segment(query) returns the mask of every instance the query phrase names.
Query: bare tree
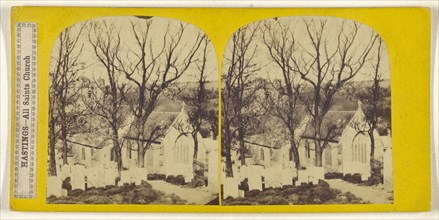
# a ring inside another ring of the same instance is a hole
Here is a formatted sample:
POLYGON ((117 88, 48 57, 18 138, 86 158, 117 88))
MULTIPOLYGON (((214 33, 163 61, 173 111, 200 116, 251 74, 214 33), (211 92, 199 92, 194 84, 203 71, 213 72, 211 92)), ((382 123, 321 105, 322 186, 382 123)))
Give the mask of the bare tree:
POLYGON ((338 32, 334 39, 329 39, 329 34, 327 24, 327 20, 323 19, 316 20, 312 19, 304 19, 306 34, 309 44, 304 44, 300 45, 303 50, 299 56, 294 56, 292 70, 300 75, 302 79, 310 85, 311 89, 309 93, 303 100, 306 106, 312 121, 310 122, 313 129, 313 137, 315 144, 316 166, 321 167, 323 149, 328 145, 327 141, 332 134, 331 129, 327 131, 322 131, 322 122, 325 116, 332 106, 334 97, 345 84, 354 78, 363 68, 369 60, 369 56, 377 37, 371 32, 369 39, 365 41, 361 41, 358 36, 361 26, 359 23, 354 21, 349 25, 343 22, 337 26, 338 32))
POLYGON ((197 79, 196 86, 197 87, 193 87, 185 85, 183 87, 185 88, 180 88, 181 86, 177 85, 170 90, 171 95, 182 101, 189 106, 189 122, 188 122, 191 126, 191 130, 190 132, 194 142, 194 153, 193 157, 195 162, 197 158, 199 142, 198 137, 201 133, 202 125, 206 123, 209 116, 208 101, 210 94, 206 87, 206 83, 208 83, 207 77, 211 74, 207 66, 208 64, 208 55, 211 51, 210 50, 210 40, 204 35, 204 40, 202 46, 201 54, 199 55, 200 59, 195 62, 197 70, 193 77, 197 79))
POLYGON ((271 115, 280 119, 288 131, 288 137, 290 144, 290 159, 294 159, 296 169, 301 168, 298 150, 298 144, 296 139, 296 131, 300 124, 300 108, 299 110, 300 96, 302 95, 305 85, 300 80, 300 76, 292 70, 293 65, 294 55, 297 51, 297 47, 294 35, 289 25, 278 20, 274 22, 272 20, 265 22, 262 36, 262 40, 268 51, 269 56, 271 60, 280 71, 283 74, 281 79, 270 80, 270 87, 265 89, 265 97, 260 102, 262 107, 271 115), (274 90, 274 94, 270 91, 274 90))
POLYGON ((226 176, 233 177, 231 153, 233 142, 237 141, 239 147, 241 164, 245 165, 245 144, 246 128, 252 117, 247 117, 245 112, 251 104, 256 98, 254 91, 251 91, 252 75, 261 68, 256 61, 256 56, 257 48, 254 44, 259 24, 252 26, 246 26, 239 29, 234 33, 230 42, 224 58, 222 82, 224 86, 221 93, 222 99, 222 140, 226 161, 226 176), (234 133, 237 133, 236 138, 234 133))
POLYGON ((157 139, 160 128, 147 129, 146 124, 151 114, 154 110, 163 91, 182 76, 197 59, 196 55, 204 40, 205 36, 200 33, 192 33, 191 40, 186 40, 185 36, 187 32, 187 25, 176 21, 168 23, 164 34, 160 37, 155 37, 151 29, 154 18, 149 17, 131 22, 131 28, 135 41, 135 48, 131 48, 131 53, 122 58, 122 55, 117 56, 118 65, 117 69, 125 74, 126 79, 133 83, 137 94, 137 101, 128 103, 134 116, 134 122, 136 133, 134 138, 137 143, 138 160, 137 163, 138 167, 144 167, 144 155, 155 139, 157 139))
POLYGON ((364 109, 368 126, 365 126, 366 130, 361 130, 357 131, 367 133, 371 141, 370 163, 373 170, 375 146, 375 133, 385 133, 390 131, 390 89, 382 87, 381 85, 383 73, 385 71, 382 67, 382 58, 385 54, 386 49, 382 39, 379 35, 377 39, 378 42, 376 48, 375 59, 371 63, 373 72, 370 75, 372 84, 357 92, 356 97, 364 103, 364 109))
POLYGON ((70 27, 65 29, 59 36, 53 54, 51 68, 49 75, 50 79, 49 98, 49 175, 56 175, 56 164, 55 151, 57 139, 60 138, 62 143, 62 150, 63 164, 67 164, 68 151, 69 151, 67 138, 69 134, 69 128, 75 121, 75 120, 85 112, 82 106, 76 102, 79 93, 81 89, 81 82, 78 73, 85 68, 84 64, 79 61, 83 50, 83 44, 79 42, 80 37, 86 25, 84 22, 79 28, 79 30, 74 30, 70 27))
POLYGON ((111 130, 112 136, 111 136, 115 158, 119 172, 122 170, 121 140, 120 139, 119 130, 123 125, 125 118, 125 116, 122 111, 124 98, 124 95, 127 91, 127 87, 125 83, 120 82, 119 78, 122 74, 116 69, 117 61, 117 57, 120 52, 121 48, 120 28, 117 28, 114 23, 108 25, 106 21, 97 22, 90 24, 89 37, 89 42, 98 61, 105 69, 106 77, 105 82, 95 80, 88 92, 88 96, 83 102, 87 104, 88 108, 93 114, 103 118, 111 130))

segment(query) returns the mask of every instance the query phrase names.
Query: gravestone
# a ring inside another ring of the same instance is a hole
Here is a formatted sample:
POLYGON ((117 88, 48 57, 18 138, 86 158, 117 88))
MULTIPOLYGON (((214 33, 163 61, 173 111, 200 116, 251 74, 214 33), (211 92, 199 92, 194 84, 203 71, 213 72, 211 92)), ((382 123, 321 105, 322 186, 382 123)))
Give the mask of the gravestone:
POLYGON ((234 176, 238 178, 241 182, 242 181, 247 178, 248 179, 251 174, 250 172, 250 168, 246 165, 244 165, 239 168, 239 172, 236 173, 236 175, 235 175, 235 171, 233 172, 234 176))
POLYGON ((75 165, 72 167, 71 180, 72 190, 76 189, 80 189, 85 190, 85 169, 83 165, 75 165))
POLYGON ((293 178, 297 175, 296 173, 296 169, 295 169, 291 167, 286 167, 288 168, 283 169, 281 175, 281 184, 282 186, 287 185, 292 185, 293 183, 293 178))
POLYGON ((245 194, 244 190, 238 190, 238 198, 243 198, 245 194))
POLYGON ((314 184, 318 184, 319 180, 324 180, 324 167, 318 167, 312 166, 308 168, 308 172, 309 180, 310 181, 314 184))
POLYGON ((262 179, 263 167, 261 166, 255 166, 252 165, 248 166, 248 180, 249 190, 261 190, 262 192, 262 179))
POLYGON ((309 171, 307 170, 299 170, 298 173, 298 185, 301 185, 303 183, 308 184, 309 182, 309 171))
POLYGON ((121 179, 120 181, 121 185, 128 183, 129 185, 131 182, 131 174, 129 170, 122 170, 121 173, 121 179))
POLYGON ((61 189, 61 196, 64 197, 68 195, 68 191, 65 189, 61 189))
POLYGON ((283 171, 281 167, 279 166, 275 167, 270 167, 265 169, 263 175, 265 178, 266 188, 271 187, 275 188, 283 186, 282 185, 282 175, 283 171))
POLYGON ((223 197, 226 198, 230 197, 235 198, 239 197, 238 184, 237 178, 226 178, 224 179, 223 180, 223 197))
POLYGON ((143 168, 133 167, 131 169, 130 167, 129 173, 130 177, 130 181, 135 183, 136 185, 140 185, 142 180, 145 181, 147 180, 147 168, 143 168))
POLYGON ((48 176, 47 179, 47 197, 51 196, 55 196, 58 197, 63 196, 62 189, 62 181, 60 177, 56 176, 48 176))
POLYGON ((352 163, 352 172, 351 174, 359 173, 361 176, 361 180, 364 181, 368 179, 370 177, 371 173, 370 173, 371 171, 369 162, 365 163, 361 163, 361 162, 356 161, 352 163))
POLYGON ((58 176, 63 180, 67 179, 66 178, 71 176, 71 166, 67 164, 63 164, 65 165, 62 165, 61 170, 59 171, 61 171, 58 176))
POLYGON ((104 186, 111 185, 115 185, 115 181, 118 175, 118 173, 117 169, 111 168, 109 169, 104 169, 104 179, 103 184, 104 186))

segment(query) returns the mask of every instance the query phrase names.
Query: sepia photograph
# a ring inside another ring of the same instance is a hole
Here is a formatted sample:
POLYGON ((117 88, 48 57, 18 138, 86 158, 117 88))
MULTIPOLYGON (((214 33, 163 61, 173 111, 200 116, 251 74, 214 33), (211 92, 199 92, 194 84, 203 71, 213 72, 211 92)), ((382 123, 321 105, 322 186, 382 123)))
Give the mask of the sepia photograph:
POLYGON ((212 44, 206 34, 195 26, 182 21, 150 16, 122 16, 99 18, 78 23, 63 30, 59 35, 52 49, 50 67, 48 127, 47 194, 46 202, 50 204, 158 204, 219 205, 218 103, 218 81, 217 58, 212 44))
POLYGON ((366 25, 353 20, 330 17, 299 16, 295 17, 276 17, 251 23, 240 28, 233 33, 225 49, 222 63, 221 94, 221 191, 222 205, 292 205, 315 204, 393 204, 393 186, 390 67, 386 44, 378 33, 366 25))

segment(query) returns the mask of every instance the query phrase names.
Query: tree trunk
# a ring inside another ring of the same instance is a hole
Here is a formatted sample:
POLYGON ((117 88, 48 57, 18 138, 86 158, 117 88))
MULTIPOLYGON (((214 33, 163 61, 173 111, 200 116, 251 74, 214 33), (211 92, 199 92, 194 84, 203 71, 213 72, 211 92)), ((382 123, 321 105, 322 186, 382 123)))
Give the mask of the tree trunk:
MULTIPOLYGON (((231 154, 230 150, 226 150, 226 156, 225 154, 226 160, 226 177, 233 177, 233 166, 231 158, 231 154)), ((229 147, 226 147, 230 149, 230 145, 229 147)), ((229 145, 231 144, 227 144, 225 145, 229 145)))
MULTIPOLYGON (((321 141, 321 121, 322 121, 319 116, 318 105, 316 105, 315 108, 315 120, 314 124, 315 132, 315 166, 318 167, 322 167, 322 159, 323 147, 321 141)), ((320 98, 318 95, 318 100, 320 100, 320 98)), ((325 116, 321 116, 322 118, 325 116)))
POLYGON ((144 154, 145 148, 143 147, 143 143, 140 141, 137 142, 138 148, 138 152, 137 150, 138 155, 137 162, 137 167, 142 168, 144 167, 144 158, 145 152, 144 154))
POLYGON ((233 166, 231 158, 231 137, 230 126, 228 122, 226 121, 228 120, 225 116, 224 120, 225 120, 223 131, 224 137, 224 142, 223 142, 225 146, 226 169, 225 171, 226 175, 226 177, 233 177, 233 166))
POLYGON ((56 166, 56 154, 55 150, 56 144, 56 138, 55 121, 52 115, 53 114, 52 110, 50 116, 49 136, 49 176, 55 176, 57 175, 56 166))
POLYGON ((194 147, 193 162, 193 169, 195 172, 196 166, 196 165, 195 161, 197 160, 198 148, 198 132, 194 132, 193 134, 192 132, 192 136, 194 143, 194 147))
POLYGON ((61 129, 62 129, 61 136, 63 137, 61 137, 63 145, 63 165, 66 164, 68 164, 68 151, 67 134, 67 130, 64 125, 63 125, 61 129))
POLYGON ((121 148, 118 139, 118 133, 117 129, 113 128, 113 143, 115 158, 115 160, 117 164, 118 174, 120 178, 120 173, 122 169, 122 159, 121 148))
POLYGON ((371 170, 373 173, 374 160, 374 156, 375 144, 374 137, 373 133, 374 129, 372 129, 368 132, 371 142, 371 146, 370 159, 370 164, 371 170))
MULTIPOLYGON (((323 163, 322 165, 322 153, 323 151, 321 147, 317 147, 316 150, 316 167, 322 167, 323 163)), ((319 140, 318 142, 320 142, 319 140)))
POLYGON ((292 152, 294 158, 293 158, 295 163, 295 167, 298 171, 301 167, 300 158, 299 154, 298 149, 295 142, 294 141, 294 137, 290 137, 290 153, 292 152))
POLYGON ((315 166, 318 167, 322 167, 322 156, 323 150, 321 145, 320 134, 318 133, 316 134, 315 147, 315 166))
POLYGON ((245 165, 246 163, 245 158, 246 154, 245 156, 245 151, 244 134, 244 130, 241 126, 238 130, 239 136, 239 141, 240 157, 241 165, 245 165))

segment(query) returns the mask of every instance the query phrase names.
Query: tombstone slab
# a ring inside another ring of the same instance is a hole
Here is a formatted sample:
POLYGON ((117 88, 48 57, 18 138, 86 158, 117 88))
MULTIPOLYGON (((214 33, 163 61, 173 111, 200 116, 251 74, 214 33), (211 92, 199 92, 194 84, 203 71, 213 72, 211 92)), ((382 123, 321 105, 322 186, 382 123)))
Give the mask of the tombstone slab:
POLYGON ((47 196, 54 196, 59 197, 63 195, 62 190, 62 181, 60 177, 56 176, 51 176, 47 177, 47 196))
POLYGON ((230 197, 235 198, 239 197, 238 184, 238 182, 236 178, 225 178, 223 182, 223 188, 224 198, 226 198, 230 197))
POLYGON ((299 170, 298 173, 298 183, 299 185, 303 183, 307 184, 309 181, 309 171, 307 170, 299 170))
POLYGON ((72 167, 71 180, 72 189, 80 189, 85 190, 85 170, 84 166, 80 165, 76 165, 72 167))

